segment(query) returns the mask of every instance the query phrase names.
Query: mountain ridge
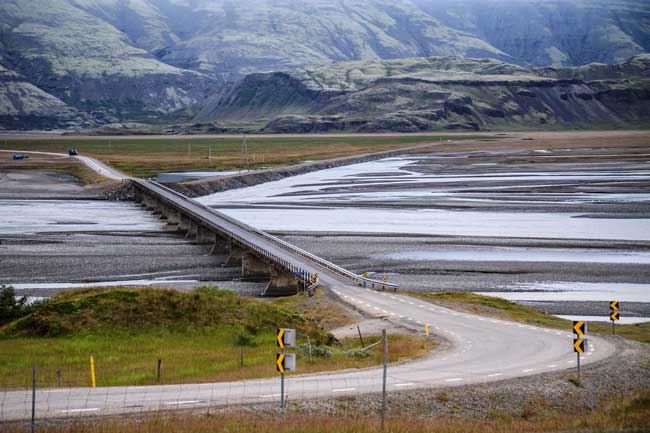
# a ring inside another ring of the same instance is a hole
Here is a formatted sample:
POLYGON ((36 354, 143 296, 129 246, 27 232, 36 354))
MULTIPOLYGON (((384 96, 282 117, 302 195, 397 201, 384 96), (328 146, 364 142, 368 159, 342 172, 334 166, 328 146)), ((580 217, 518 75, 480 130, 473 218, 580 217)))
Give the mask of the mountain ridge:
POLYGON ((424 58, 389 60, 373 62, 344 62, 332 65, 264 74, 251 74, 225 92, 211 99, 193 121, 222 123, 235 122, 266 123, 265 132, 322 132, 343 130, 365 132, 397 131, 412 132, 440 129, 498 129, 530 127, 544 128, 549 126, 568 127, 573 123, 607 122, 621 126, 645 123, 650 117, 650 55, 639 55, 619 65, 595 64, 578 68, 524 68, 493 60, 478 60, 451 58, 424 58))
POLYGON ((432 56, 497 59, 524 68, 531 66, 560 68, 598 61, 612 64, 650 50, 650 4, 635 0, 354 0, 6 0, 0 3, 0 66, 21 76, 20 82, 0 74, 5 100, 0 107, 3 128, 29 128, 37 115, 39 127, 70 128, 118 122, 185 122, 193 118, 215 94, 226 93, 233 83, 255 73, 323 67, 346 61, 377 62, 381 60, 432 56), (6 102, 22 92, 31 94, 31 107, 43 106, 43 113, 21 109, 21 104, 6 102), (45 106, 61 100, 63 116, 54 115, 45 106), (45 101, 44 92, 55 98, 40 106, 34 98, 45 101))

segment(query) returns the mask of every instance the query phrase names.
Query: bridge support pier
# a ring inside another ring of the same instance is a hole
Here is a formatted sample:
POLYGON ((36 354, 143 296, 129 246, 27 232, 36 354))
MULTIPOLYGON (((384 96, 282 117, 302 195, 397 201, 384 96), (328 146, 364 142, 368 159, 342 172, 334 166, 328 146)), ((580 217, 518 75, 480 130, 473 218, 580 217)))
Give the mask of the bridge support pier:
POLYGON ((226 246, 228 252, 228 256, 226 260, 225 264, 229 266, 238 266, 242 265, 243 257, 245 251, 237 244, 232 241, 230 238, 226 246))
POLYGON ((205 245, 206 244, 212 244, 214 239, 213 232, 203 226, 199 224, 200 225, 196 225, 196 243, 205 245))
POLYGON ((284 271, 278 269, 274 266, 266 262, 251 252, 243 252, 241 262, 241 277, 269 279, 269 283, 263 295, 276 296, 283 296, 296 294, 300 287, 300 281, 294 276, 284 271))
POLYGON ((241 278, 267 280, 269 282, 264 294, 271 296, 278 296, 295 294, 301 286, 301 269, 289 260, 284 260, 254 243, 249 245, 247 238, 240 238, 227 229, 220 227, 217 216, 213 222, 210 217, 205 218, 202 210, 188 202, 181 197, 174 197, 174 193, 161 191, 161 186, 141 181, 133 181, 134 189, 133 197, 136 203, 159 216, 160 220, 166 221, 167 226, 171 227, 184 234, 186 239, 195 240, 197 244, 210 246, 210 254, 227 255, 225 266, 237 266, 241 268, 241 278))
POLYGON ((213 245, 210 251, 210 255, 225 254, 229 254, 229 246, 230 240, 225 238, 221 236, 216 232, 211 233, 212 238, 211 242, 213 245))

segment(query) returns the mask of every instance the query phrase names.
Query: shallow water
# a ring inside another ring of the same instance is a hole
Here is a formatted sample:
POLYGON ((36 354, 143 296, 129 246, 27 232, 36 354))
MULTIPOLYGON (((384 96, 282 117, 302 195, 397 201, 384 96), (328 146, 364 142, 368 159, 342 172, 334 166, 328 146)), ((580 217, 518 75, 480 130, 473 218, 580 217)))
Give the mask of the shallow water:
POLYGON ((599 250, 532 248, 473 247, 472 250, 462 249, 452 249, 448 247, 443 250, 429 251, 407 251, 376 255, 381 259, 404 261, 496 261, 536 262, 591 263, 650 264, 650 252, 599 250))
POLYGON ((467 211, 451 211, 428 209, 327 208, 308 209, 262 208, 253 209, 220 209, 225 213, 259 229, 275 231, 305 231, 309 232, 336 231, 364 233, 380 233, 442 235, 576 239, 646 240, 650 240, 650 219, 578 218, 580 214, 558 213, 534 213, 467 211))
MULTIPOLYGON (((575 321, 581 320, 591 322, 604 322, 611 323, 609 316, 590 316, 568 315, 558 315, 558 317, 568 320, 575 321)), ((650 322, 650 317, 621 317, 617 324, 634 324, 641 323, 650 322)))
POLYGON ((497 292, 476 292, 481 295, 497 297, 513 301, 597 301, 608 302, 615 300, 622 302, 633 302, 650 303, 650 284, 614 283, 557 282, 540 282, 538 283, 514 285, 503 288, 509 291, 497 292))
POLYGON ((181 284, 192 283, 198 283, 198 280, 186 279, 155 279, 153 280, 144 279, 140 280, 108 281, 97 282, 75 283, 30 283, 10 284, 17 290, 53 289, 71 289, 78 288, 101 287, 134 286, 149 286, 162 284, 183 283, 181 284))
POLYGON ((0 234, 30 234, 43 232, 96 231, 149 231, 160 230, 160 224, 159 220, 143 210, 140 206, 131 203, 95 200, 20 200, 0 199, 0 234))
POLYGON ((611 182, 620 181, 644 181, 650 179, 650 171, 638 169, 638 165, 619 170, 609 166, 598 169, 569 171, 565 168, 549 172, 535 172, 526 166, 520 171, 463 173, 459 174, 437 173, 438 167, 426 165, 427 156, 414 155, 402 158, 392 158, 318 171, 246 188, 236 189, 199 198, 200 202, 215 207, 260 229, 284 231, 335 231, 371 233, 409 233, 433 235, 489 236, 576 239, 650 240, 650 219, 643 212, 634 219, 605 218, 601 219, 579 218, 582 214, 569 211, 575 204, 606 203, 650 203, 650 193, 632 188, 612 191, 590 188, 573 191, 583 181, 611 182), (503 211, 477 210, 484 204, 495 206, 516 204, 532 212, 522 212, 505 207, 503 211), (437 209, 442 205, 455 207, 459 201, 470 207, 465 211, 437 209), (407 208, 387 207, 385 203, 398 204, 405 201, 419 205, 407 208), (560 206, 568 212, 546 212, 538 206, 550 206, 554 211, 560 206), (432 173, 416 172, 419 165, 432 173))

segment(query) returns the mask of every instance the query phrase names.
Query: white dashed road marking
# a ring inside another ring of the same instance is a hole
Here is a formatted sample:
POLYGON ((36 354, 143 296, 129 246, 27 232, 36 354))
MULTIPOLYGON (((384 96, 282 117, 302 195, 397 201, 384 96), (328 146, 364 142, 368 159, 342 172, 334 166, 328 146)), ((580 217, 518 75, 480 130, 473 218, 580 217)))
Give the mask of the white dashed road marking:
POLYGON ((64 413, 74 413, 85 412, 98 411, 101 409, 97 408, 86 408, 82 409, 76 409, 62 410, 59 412, 64 413))

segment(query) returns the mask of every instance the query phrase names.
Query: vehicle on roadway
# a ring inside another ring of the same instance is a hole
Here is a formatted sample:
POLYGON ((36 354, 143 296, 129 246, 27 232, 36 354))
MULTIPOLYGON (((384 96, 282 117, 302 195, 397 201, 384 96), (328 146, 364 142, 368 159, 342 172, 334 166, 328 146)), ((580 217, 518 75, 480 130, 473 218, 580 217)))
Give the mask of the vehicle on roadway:
POLYGON ((13 160, 21 160, 29 158, 29 156, 24 154, 14 154, 13 156, 13 160))
POLYGON ((78 153, 77 149, 69 149, 68 151, 68 155, 71 156, 77 156, 78 154, 78 153))

